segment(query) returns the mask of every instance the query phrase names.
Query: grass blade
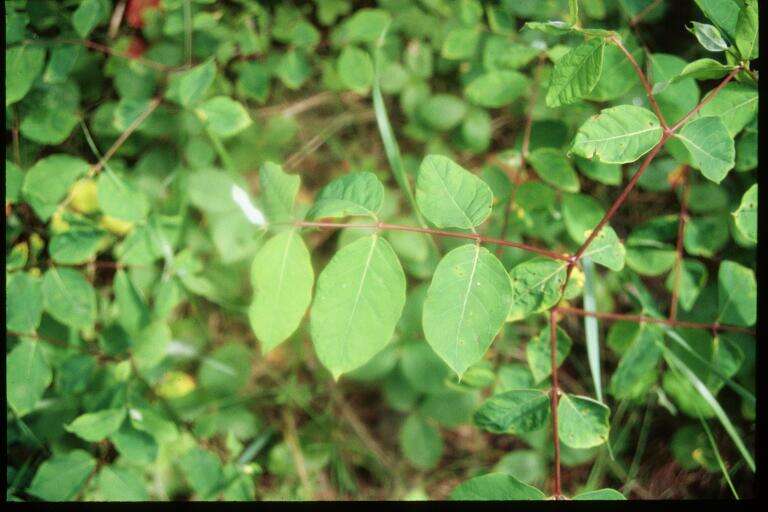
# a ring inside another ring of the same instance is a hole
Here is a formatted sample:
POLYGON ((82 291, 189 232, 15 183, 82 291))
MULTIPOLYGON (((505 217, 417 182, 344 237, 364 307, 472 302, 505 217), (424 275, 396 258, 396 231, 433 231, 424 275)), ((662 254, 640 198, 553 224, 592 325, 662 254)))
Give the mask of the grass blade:
MULTIPOLYGON (((588 360, 596 395, 598 401, 603 402, 601 381, 600 354, 600 342, 599 337, 598 322, 596 317, 584 315, 584 323, 588 360)), ((596 312, 596 303, 594 289, 594 283, 595 273, 594 264, 589 257, 583 257, 583 266, 585 278, 583 303, 585 311, 592 312, 596 312)))
POLYGON ((736 499, 740 499, 740 498, 731 480, 730 476, 718 449, 710 429, 705 419, 700 414, 699 417, 700 420, 708 438, 710 444, 713 449, 714 453, 724 477, 732 493, 736 499))

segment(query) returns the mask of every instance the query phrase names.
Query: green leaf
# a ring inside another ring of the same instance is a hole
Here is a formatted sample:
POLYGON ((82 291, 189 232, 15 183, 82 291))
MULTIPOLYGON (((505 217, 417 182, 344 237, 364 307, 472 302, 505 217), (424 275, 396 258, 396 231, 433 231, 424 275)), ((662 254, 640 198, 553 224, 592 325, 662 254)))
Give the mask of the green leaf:
POLYGON ((46 501, 69 501, 74 499, 84 487, 89 477, 96 467, 96 461, 90 454, 83 450, 76 449, 65 453, 55 455, 43 463, 38 470, 27 491, 30 494, 46 501))
POLYGON ((82 46, 71 44, 62 44, 64 45, 54 47, 51 52, 50 58, 42 77, 43 82, 50 84, 60 84, 66 81, 66 80, 75 67, 81 55, 86 49, 82 46))
POLYGON ((691 165, 700 170, 705 177, 716 183, 720 183, 735 165, 735 144, 725 125, 719 117, 700 117, 686 124, 675 136, 683 142, 691 157, 691 165))
POLYGON ((717 321, 721 323, 747 327, 755 324, 757 312, 757 287, 753 270, 735 262, 726 260, 721 263, 718 274, 718 286, 719 312, 717 321))
POLYGON ((548 394, 544 391, 532 389, 514 389, 500 394, 496 394, 487 399, 475 413, 473 418, 476 425, 492 433, 517 435, 539 430, 545 426, 548 420, 550 411, 550 400, 548 394))
POLYGON ((430 470, 437 466, 443 453, 444 447, 439 430, 426 421, 423 417, 416 413, 412 413, 408 416, 399 433, 399 441, 402 452, 411 464, 419 470, 430 470))
POLYGON ((97 487, 100 497, 107 501, 129 502, 144 501, 149 501, 150 497, 148 491, 149 484, 134 470, 122 467, 104 466, 99 473, 97 480, 97 487))
MULTIPOLYGON (((687 311, 690 311, 706 284, 708 279, 708 271, 706 266, 697 260, 689 259, 684 259, 680 268, 680 273, 678 291, 679 295, 678 298, 680 307, 687 311)), ((668 276, 666 283, 666 287, 670 292, 675 289, 676 281, 676 272, 673 270, 668 276)))
MULTIPOLYGON (((589 257, 596 263, 618 272, 624 268, 626 250, 613 229, 606 225, 600 231, 592 241, 585 251, 583 255, 589 257)), ((592 231, 591 229, 584 232, 585 238, 589 236, 592 231)))
POLYGON ((475 244, 466 244, 455 249, 444 256, 436 269, 424 303, 423 322, 425 337, 434 350, 452 369, 460 378, 469 367, 481 359, 500 330, 508 314, 512 300, 509 277, 500 261, 486 249, 475 244))
MULTIPOLYGON (((400 369, 412 388, 423 393, 438 393, 445 390, 445 383, 451 376, 451 370, 445 363, 425 341, 420 340, 412 342, 406 342, 401 346, 400 355, 400 369)), ((419 325, 422 319, 419 318, 419 325)))
POLYGON ((564 194, 562 198, 562 208, 563 218, 568 234, 575 242, 580 244, 584 242, 587 236, 586 232, 596 226, 606 212, 599 202, 590 196, 583 194, 564 194))
POLYGON ((275 73, 287 88, 294 90, 299 89, 310 77, 312 73, 312 68, 304 52, 299 49, 291 49, 282 55, 276 68, 275 73))
POLYGON ((44 47, 31 44, 18 46, 5 50, 6 71, 5 76, 6 81, 5 88, 6 97, 5 102, 6 106, 13 104, 24 98, 31 88, 35 80, 41 72, 43 68, 46 53, 44 47))
POLYGON ((215 135, 224 138, 231 137, 239 133, 243 130, 249 127, 252 123, 251 119, 247 111, 242 104, 225 96, 217 96, 208 100, 196 108, 195 112, 198 117, 211 132, 215 135))
POLYGON ((736 22, 735 44, 743 60, 749 60, 758 58, 759 52, 759 28, 758 5, 757 0, 745 0, 744 4, 741 8, 736 22))
POLYGON ((300 176, 285 173, 280 165, 270 162, 265 162, 261 167, 259 173, 259 181, 262 201, 267 218, 273 222, 284 222, 292 219, 295 200, 299 190, 301 182, 300 176))
POLYGON ((597 401, 587 397, 564 394, 560 397, 558 408, 559 430, 560 441, 572 448, 583 449, 598 446, 608 441, 610 411, 606 406, 597 401))
POLYGON ((551 76, 546 98, 546 105, 551 108, 573 103, 590 93, 600 79, 602 71, 605 44, 605 40, 601 38, 595 38, 574 48, 556 62, 551 76))
MULTIPOLYGON (((711 58, 703 58, 694 61, 686 65, 682 70, 671 82, 676 82, 688 78, 693 78, 699 80, 710 80, 724 77, 736 67, 723 64, 711 58)), ((656 88, 657 83, 654 88, 656 88)))
POLYGON ((627 399, 634 400, 643 398, 645 394, 658 379, 658 364, 661 357, 661 352, 657 344, 663 340, 663 334, 659 327, 651 324, 643 323, 639 325, 639 332, 630 340, 631 344, 624 352, 610 381, 609 390, 614 397, 620 400, 627 399))
POLYGON ((712 257, 720 251, 727 243, 729 239, 728 218, 721 214, 716 214, 698 217, 693 217, 687 222, 684 237, 684 247, 687 252, 693 255, 697 255, 707 257, 712 257))
POLYGON ((131 222, 140 222, 146 219, 150 209, 150 205, 146 195, 114 172, 107 171, 100 174, 97 183, 98 202, 103 213, 120 220, 131 222))
POLYGON ((113 409, 106 409, 96 412, 83 414, 64 427, 67 431, 72 433, 89 442, 97 442, 109 436, 118 430, 124 421, 127 412, 125 408, 117 408, 113 409))
POLYGON ((104 237, 107 232, 96 229, 73 229, 62 233, 56 234, 51 238, 48 249, 52 260, 60 264, 80 264, 94 259, 104 237))
POLYGON ((481 476, 475 477, 462 483, 453 490, 450 496, 452 500, 482 501, 489 500, 495 501, 518 500, 544 500, 545 496, 541 491, 534 487, 528 485, 509 475, 501 473, 490 473, 481 476))
POLYGON ((575 162, 581 173, 593 180, 606 185, 620 185, 622 178, 622 170, 620 165, 614 164, 607 164, 594 160, 589 160, 577 155, 575 162))
POLYGON ((389 343, 405 302, 405 276, 397 258, 387 241, 375 234, 358 239, 344 247, 335 254, 318 278, 315 299, 311 311, 310 332, 319 359, 336 379, 342 374, 362 366, 389 343))
POLYGON ((735 33, 739 11, 739 3, 735 0, 694 0, 707 18, 730 36, 733 37, 735 33))
POLYGON ((560 300, 562 287, 565 282, 566 274, 566 263, 541 257, 537 257, 519 264, 510 271, 510 276, 512 283, 512 307, 507 321, 513 321, 521 319, 533 313, 544 311, 555 305, 560 300))
POLYGON ((129 276, 123 269, 119 269, 116 273, 113 282, 115 301, 119 311, 119 322, 130 334, 137 333, 147 326, 150 320, 150 311, 140 291, 135 285, 129 276))
POLYGON ((438 228, 449 228, 472 229, 481 224, 491 213, 492 193, 486 182, 443 155, 427 155, 420 165, 416 185, 416 201, 423 216, 438 228))
POLYGON ((198 447, 194 447, 181 457, 180 461, 180 467, 189 484, 200 499, 204 500, 213 498, 212 494, 220 488, 223 483, 224 476, 221 461, 216 455, 208 451, 198 447))
POLYGON ((88 172, 89 167, 86 162, 78 158, 62 154, 54 154, 37 161, 27 172, 22 187, 22 194, 38 216, 43 220, 48 220, 57 208, 60 202, 65 198, 70 187, 77 179, 88 172))
POLYGON ((230 396, 245 388, 251 375, 253 351, 242 343, 231 342, 221 346, 212 352, 209 357, 205 358, 199 370, 198 376, 200 386, 210 393, 219 396, 230 396))
POLYGON ((476 77, 465 87, 464 94, 469 101, 479 106, 489 108, 497 108, 510 104, 523 95, 526 91, 528 84, 528 79, 522 74, 516 71, 490 71, 476 77))
POLYGON ((736 227, 746 238, 757 243, 757 219, 758 197, 758 188, 757 184, 753 184, 743 195, 739 207, 733 213, 736 227))
MULTIPOLYGON (((629 60, 615 44, 607 44, 604 51, 602 70, 600 77, 591 92, 584 97, 593 101, 609 101, 619 99, 635 87, 640 86, 640 82, 629 60)), ((622 43, 642 69, 645 58, 645 52, 637 43, 633 36, 622 37, 622 43)))
POLYGON ((83 0, 75 11, 72 17, 72 23, 76 31, 82 39, 87 39, 89 35, 106 13, 102 12, 102 8, 103 2, 96 0, 83 0))
POLYGON ((52 267, 44 274, 42 289, 45 310, 54 318, 64 324, 79 329, 87 329, 93 326, 96 318, 96 293, 92 286, 79 271, 71 268, 60 268, 52 267))
POLYGON ((736 135, 754 119, 758 108, 758 92, 755 88, 745 84, 735 83, 729 83, 710 101, 705 104, 700 111, 699 117, 717 116, 724 123, 729 133, 732 137, 736 135))
POLYGON ((467 112, 467 106, 463 100, 451 94, 436 94, 431 96, 417 105, 418 118, 425 123, 428 127, 438 131, 447 131, 457 126, 463 119, 467 112))
POLYGON ((693 33, 701 45, 707 50, 715 52, 719 52, 727 50, 729 46, 715 26, 708 24, 704 24, 693 21, 692 24, 692 28, 686 27, 689 32, 693 33))
POLYGON ((391 22, 391 16, 387 11, 380 9, 363 8, 355 11, 350 17, 346 19, 338 29, 339 33, 334 35, 334 43, 341 45, 352 43, 374 43, 379 39, 384 31, 391 22))
POLYGON ((261 343, 264 354, 292 335, 299 325, 311 301, 314 276, 310 255, 302 239, 297 232, 292 230, 276 235, 261 248, 254 259, 251 269, 251 278, 254 291, 254 299, 249 309, 249 319, 257 338, 261 343))
POLYGON ((52 372, 42 350, 41 342, 37 341, 21 340, 6 357, 6 378, 7 398, 9 406, 21 417, 32 411, 52 381, 52 372))
POLYGON ((24 104, 31 104, 21 123, 20 128, 21 133, 24 137, 40 144, 56 145, 65 141, 70 135, 73 129, 78 123, 80 117, 77 112, 80 100, 80 92, 72 82, 60 84, 49 85, 32 91, 24 104))
POLYGON ((528 161, 540 178, 545 182, 558 189, 568 192, 577 192, 581 189, 578 177, 571 164, 562 151, 558 149, 545 147, 537 149, 529 154, 528 161))
POLYGON ((485 42, 483 48, 483 65, 486 70, 513 69, 518 69, 523 67, 530 63, 540 53, 539 49, 523 44, 510 42, 506 37, 494 34, 488 37, 485 42))
MULTIPOLYGON (((530 340, 526 347, 526 358, 535 382, 536 385, 550 377, 552 372, 551 361, 551 335, 550 327, 546 326, 538 335, 530 340)), ((558 327, 556 333, 556 362, 558 367, 562 364, 570 352, 572 345, 572 340, 565 331, 558 327)))
POLYGON ((633 162, 648 152, 660 141, 662 134, 662 129, 656 116, 650 111, 644 108, 631 105, 623 105, 602 110, 598 115, 593 116, 580 127, 573 143, 571 150, 574 154, 590 159, 594 159, 606 163, 628 163, 633 162))
POLYGON ((571 499, 580 501, 607 500, 626 500, 626 498, 623 494, 616 490, 608 488, 580 493, 571 499))
POLYGON ((40 278, 25 272, 17 272, 6 276, 6 329, 22 333, 32 333, 37 329, 40 323, 43 307, 43 301, 40 278))
POLYGON ((212 58, 203 63, 183 73, 179 79, 178 93, 179 101, 184 107, 189 107, 197 103, 202 100, 213 83, 217 71, 215 63, 212 58))
POLYGON ((480 38, 480 33, 476 28, 466 27, 457 27, 449 31, 443 42, 441 49, 441 54, 443 58, 450 60, 465 60, 469 59, 474 55, 477 44, 480 38))
POLYGON ((373 173, 365 171, 347 174, 335 179, 327 185, 317 194, 314 205, 307 214, 309 219, 330 218, 338 218, 350 216, 368 216, 378 220, 378 215, 383 203, 384 191, 383 185, 373 173))
POLYGON ((19 196, 24 179, 25 174, 22 171, 16 164, 6 159, 5 162, 5 204, 18 202, 19 196))
POLYGON ((342 51, 338 59, 337 70, 341 81, 347 88, 364 95, 369 90, 373 82, 374 76, 373 62, 368 52, 353 46, 347 46, 342 51))

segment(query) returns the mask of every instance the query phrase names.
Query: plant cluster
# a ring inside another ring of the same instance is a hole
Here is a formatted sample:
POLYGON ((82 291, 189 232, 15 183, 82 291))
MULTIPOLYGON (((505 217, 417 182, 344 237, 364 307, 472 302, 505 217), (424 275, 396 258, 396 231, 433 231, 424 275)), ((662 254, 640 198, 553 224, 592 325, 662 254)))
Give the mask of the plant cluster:
POLYGON ((752 495, 754 480, 757 160, 758 2, 754 0, 498 0, 379 0, 374 7, 347 0, 266 3, 254 0, 6 0, 6 274, 8 499, 70 500, 395 498, 480 500, 601 499, 683 496, 664 489, 664 466, 706 476, 705 496, 752 495))

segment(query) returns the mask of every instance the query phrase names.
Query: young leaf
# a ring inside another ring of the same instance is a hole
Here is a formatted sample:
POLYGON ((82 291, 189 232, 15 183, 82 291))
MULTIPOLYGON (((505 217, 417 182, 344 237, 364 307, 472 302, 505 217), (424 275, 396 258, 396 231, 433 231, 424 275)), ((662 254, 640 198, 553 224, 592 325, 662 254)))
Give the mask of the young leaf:
POLYGON ((578 177, 570 162, 560 150, 546 147, 534 150, 528 157, 529 162, 539 177, 545 182, 561 190, 568 192, 577 192, 581 189, 578 177))
POLYGON ((399 433, 399 441, 401 449, 406 458, 417 468, 421 470, 428 470, 434 468, 438 463, 442 455, 444 447, 439 430, 432 425, 417 413, 412 413, 406 419, 399 433))
POLYGON ((463 482, 452 491, 451 500, 484 501, 488 500, 495 501, 520 500, 545 500, 545 495, 538 489, 522 482, 510 475, 502 473, 489 473, 463 482))
POLYGON ((556 304, 560 299, 562 286, 565 281, 566 271, 566 266, 563 262, 537 257, 519 264, 510 271, 510 276, 512 283, 512 307, 509 314, 508 321, 513 321, 521 319, 533 313, 543 311, 556 304))
POLYGON ((640 324, 638 335, 634 336, 629 346, 623 354, 618 366, 611 379, 609 387, 610 393, 619 400, 626 399, 634 400, 642 398, 658 378, 658 364, 662 354, 657 344, 663 340, 663 333, 657 325, 645 324, 640 324))
POLYGON ((741 8, 737 20, 735 38, 736 47, 743 60, 749 60, 758 58, 759 52, 759 28, 758 5, 757 0, 745 0, 744 4, 741 8))
POLYGON ((92 286, 79 271, 71 268, 60 268, 52 267, 44 274, 42 289, 45 310, 54 318, 64 324, 78 329, 91 328, 96 318, 96 293, 92 286))
POLYGON ((18 46, 5 50, 6 73, 5 74, 6 81, 5 88, 6 95, 5 104, 8 106, 19 101, 24 98, 31 88, 35 80, 41 72, 44 64, 46 52, 44 47, 31 44, 18 46))
POLYGON ((739 9, 739 3, 735 0, 694 0, 706 17, 721 29, 728 35, 732 37, 735 33, 739 9))
POLYGON ((532 389, 515 389, 500 394, 496 394, 487 399, 475 413, 473 418, 476 425, 492 433, 517 435, 538 430, 545 426, 549 417, 550 400, 548 394, 544 391, 532 389))
POLYGON ((480 224, 490 215, 493 196, 490 189, 485 182, 443 155, 428 155, 421 163, 416 185, 416 201, 424 217, 439 228, 449 228, 472 229, 480 224))
MULTIPOLYGON (((680 271, 678 291, 678 298, 680 307, 689 312, 707 283, 709 273, 706 266, 698 260, 688 259, 684 259, 680 267, 680 271)), ((675 275, 674 269, 668 276, 666 283, 666 288, 671 292, 675 287, 678 279, 675 275)))
POLYGON ((52 371, 43 353, 40 341, 34 341, 22 340, 6 357, 6 364, 7 372, 6 376, 7 398, 8 404, 20 418, 33 410, 52 380, 52 371))
POLYGON ((469 367, 481 359, 500 330, 508 314, 512 300, 509 276, 498 259, 486 249, 475 244, 465 244, 446 254, 438 265, 428 290, 423 309, 423 323, 425 337, 434 350, 460 378, 469 367))
POLYGON ((374 76, 374 72, 373 63, 368 52, 353 46, 347 46, 342 51, 339 58, 337 66, 338 73, 341 81, 347 88, 362 94, 366 93, 370 88, 373 82, 374 76))
POLYGON ((583 449, 601 445, 608 440, 610 411, 606 406, 588 397, 563 394, 560 398, 558 406, 559 430, 559 437, 563 443, 572 448, 583 449))
POLYGON ((690 154, 692 166, 700 170, 704 176, 716 183, 720 183, 735 165, 735 149, 734 140, 719 117, 700 117, 686 124, 678 134, 674 135, 683 143, 690 154))
POLYGON ((572 498, 574 500, 583 501, 606 500, 626 500, 626 498, 623 494, 616 490, 608 488, 580 493, 572 498))
POLYGON ((743 194, 739 207, 732 214, 734 218, 737 229, 750 241, 757 242, 757 219, 758 187, 755 183, 743 194))
POLYGON ((40 323, 43 307, 43 301, 40 278, 25 272, 17 272, 6 276, 6 329, 22 333, 31 333, 36 330, 40 323))
POLYGON ((718 52, 727 50, 729 45, 723 38, 719 31, 715 26, 708 24, 704 24, 693 21, 691 28, 686 27, 689 32, 693 33, 701 45, 709 51, 718 52))
MULTIPOLYGON (((677 82, 686 78, 693 78, 699 80, 710 80, 724 77, 736 67, 723 64, 711 58, 703 58, 694 61, 686 65, 682 70, 671 82, 677 82)), ((656 84, 653 89, 656 89, 659 84, 656 84)))
POLYGON ((319 192, 315 199, 315 204, 307 214, 309 219, 328 218, 339 218, 349 216, 369 216, 377 220, 383 201, 384 191, 382 184, 374 174, 369 172, 357 172, 344 175, 332 181, 319 192))
MULTIPOLYGON (((601 230, 592 241, 583 254, 587 256, 597 263, 617 272, 622 270, 624 266, 626 250, 613 229, 606 225, 601 230)), ((592 230, 588 230, 584 232, 585 238, 588 237, 592 230)))
POLYGON ((259 173, 259 182, 263 205, 267 218, 273 222, 284 222, 292 219, 295 200, 298 193, 301 182, 300 176, 285 173, 280 165, 270 162, 265 162, 261 167, 259 173))
POLYGON ((606 163, 628 163, 633 162, 652 149, 660 141, 662 134, 662 129, 656 116, 650 110, 632 105, 622 105, 602 110, 598 115, 590 118, 579 128, 571 149, 574 154, 590 159, 594 158, 599 161, 606 163))
POLYGON ((201 101, 214 81, 217 71, 215 63, 212 58, 203 63, 183 73, 179 79, 178 94, 181 105, 189 107, 201 101))
POLYGON ((259 251, 253 261, 251 269, 251 276, 254 293, 254 299, 248 313, 251 325, 257 338, 262 344, 262 350, 265 354, 294 333, 311 301, 314 275, 309 252, 299 234, 292 230, 275 235, 259 251))
POLYGON ((87 451, 76 449, 65 453, 55 455, 44 462, 39 468, 27 491, 30 494, 46 501, 68 501, 74 499, 85 485, 89 477, 96 467, 97 462, 87 451))
POLYGON ((319 276, 310 321, 310 330, 318 358, 337 380, 341 374, 362 366, 389 343, 405 302, 405 276, 397 258, 387 241, 375 234, 358 239, 337 252, 319 276))
POLYGON ((38 216, 43 220, 48 220, 57 208, 59 204, 65 197, 71 185, 80 177, 88 172, 89 167, 87 163, 79 158, 63 154, 54 154, 37 161, 26 173, 22 187, 22 194, 38 216))
MULTIPOLYGON (((526 357, 532 374, 534 378, 534 383, 538 384, 551 376, 551 350, 550 327, 546 326, 536 337, 531 339, 526 347, 526 357)), ((559 368, 570 352, 572 345, 572 340, 564 330, 558 328, 556 332, 556 361, 559 368)))
POLYGON ((99 0, 83 0, 75 11, 72 16, 72 22, 76 31, 81 38, 86 39, 105 14, 102 10, 104 3, 99 0))
POLYGON ((92 413, 87 413, 77 417, 70 424, 65 425, 65 429, 70 432, 89 442, 98 442, 112 434, 118 430, 124 421, 127 412, 125 408, 117 408, 113 409, 106 409, 92 413))
POLYGON ((741 326, 752 326, 756 320, 756 309, 757 289, 754 271, 737 263, 726 260, 720 264, 718 279, 719 312, 717 322, 741 326))
POLYGON ((602 71, 605 42, 604 38, 594 38, 574 48, 555 63, 546 97, 546 103, 548 107, 556 107, 574 102, 590 93, 600 79, 602 71))
POLYGON ((516 71, 490 71, 478 76, 467 85, 464 91, 466 98, 471 102, 479 106, 489 108, 496 108, 508 105, 520 97, 525 93, 528 83, 527 78, 522 74, 516 71))
POLYGON ((250 126, 252 122, 247 110, 240 103, 225 96, 217 96, 208 100, 196 108, 195 113, 204 125, 215 135, 222 138, 232 137, 250 126))

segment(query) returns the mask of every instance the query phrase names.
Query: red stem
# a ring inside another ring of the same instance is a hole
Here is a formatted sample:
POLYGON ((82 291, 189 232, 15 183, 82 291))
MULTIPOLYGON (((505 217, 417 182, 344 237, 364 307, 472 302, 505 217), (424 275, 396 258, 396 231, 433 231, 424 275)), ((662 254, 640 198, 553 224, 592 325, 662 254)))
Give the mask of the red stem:
POLYGON ((333 229, 349 228, 415 232, 439 236, 474 240, 481 243, 512 247, 542 255, 551 259, 563 261, 570 261, 570 256, 523 243, 515 242, 483 236, 476 233, 465 233, 443 230, 410 226, 390 224, 381 222, 372 224, 363 224, 341 223, 318 221, 297 221, 292 224, 297 227, 311 227, 333 229))
POLYGON ((742 67, 737 67, 736 69, 732 70, 730 74, 700 102, 687 114, 670 129, 671 132, 675 132, 682 126, 692 117, 698 113, 706 104, 713 100, 718 93, 742 70, 742 67))
POLYGON ((634 69, 644 88, 650 105, 654 111, 665 131, 668 129, 668 125, 653 94, 653 89, 646 75, 642 70, 632 55, 623 44, 618 37, 613 36, 609 39, 622 51, 634 69))
POLYGON ((555 473, 554 482, 554 498, 557 500, 562 499, 560 451, 560 446, 558 424, 558 407, 560 390, 558 378, 557 357, 557 320, 556 318, 557 308, 552 308, 549 313, 551 364, 552 385, 550 391, 550 404, 552 416, 555 473))
POLYGON ((688 169, 686 165, 682 170, 679 185, 681 187, 680 208, 676 246, 676 254, 674 270, 674 280, 672 290, 669 319, 673 321, 676 320, 680 286, 685 226, 688 218, 687 205, 690 188, 687 178, 687 173, 688 169))
POLYGON ((640 315, 614 313, 610 312, 593 312, 566 306, 557 306, 555 309, 557 312, 582 316, 586 316, 613 321, 626 321, 640 323, 646 323, 665 324, 674 327, 709 330, 716 332, 737 332, 755 336, 755 331, 748 328, 717 323, 711 324, 652 317, 640 315))

